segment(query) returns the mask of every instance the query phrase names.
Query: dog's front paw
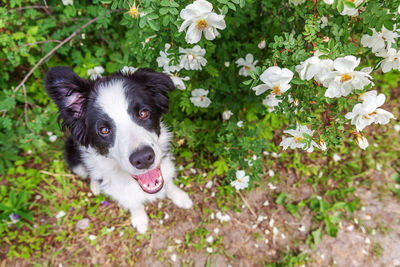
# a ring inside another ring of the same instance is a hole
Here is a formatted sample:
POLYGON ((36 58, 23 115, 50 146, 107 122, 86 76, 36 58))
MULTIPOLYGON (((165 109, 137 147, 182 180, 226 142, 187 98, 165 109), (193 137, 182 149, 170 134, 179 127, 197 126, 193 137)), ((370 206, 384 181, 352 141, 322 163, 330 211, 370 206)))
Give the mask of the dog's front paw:
POLYGON ((145 215, 136 213, 131 215, 131 223, 134 228, 136 228, 139 233, 143 234, 147 231, 148 227, 148 216, 145 214, 143 214, 145 215))
POLYGON ((93 194, 96 196, 100 194, 100 185, 99 181, 92 179, 91 178, 90 184, 90 188, 93 194))
POLYGON ((173 203, 177 206, 181 208, 188 209, 192 207, 193 203, 187 193, 177 188, 176 188, 173 193, 171 193, 169 197, 170 197, 173 203))

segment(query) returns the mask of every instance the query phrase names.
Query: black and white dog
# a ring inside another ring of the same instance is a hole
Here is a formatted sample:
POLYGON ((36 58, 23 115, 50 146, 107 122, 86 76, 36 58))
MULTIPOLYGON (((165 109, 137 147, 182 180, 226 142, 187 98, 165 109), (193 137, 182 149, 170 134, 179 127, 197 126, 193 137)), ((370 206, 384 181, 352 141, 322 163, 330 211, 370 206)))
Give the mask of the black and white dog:
POLYGON ((169 143, 171 135, 161 121, 161 116, 168 111, 169 101, 168 92, 174 90, 174 85, 171 79, 164 74, 156 72, 150 69, 140 69, 131 74, 119 72, 105 78, 100 78, 93 82, 80 77, 68 67, 54 67, 48 71, 45 83, 46 89, 50 97, 58 106, 63 127, 69 129, 71 134, 65 144, 65 158, 74 173, 84 178, 89 175, 91 182, 91 190, 96 196, 101 191, 115 200, 123 207, 129 210, 131 214, 131 223, 141 233, 147 232, 148 224, 148 217, 144 208, 144 203, 168 196, 177 207, 188 209, 192 207, 192 202, 187 194, 173 184, 175 169, 169 149, 169 143))

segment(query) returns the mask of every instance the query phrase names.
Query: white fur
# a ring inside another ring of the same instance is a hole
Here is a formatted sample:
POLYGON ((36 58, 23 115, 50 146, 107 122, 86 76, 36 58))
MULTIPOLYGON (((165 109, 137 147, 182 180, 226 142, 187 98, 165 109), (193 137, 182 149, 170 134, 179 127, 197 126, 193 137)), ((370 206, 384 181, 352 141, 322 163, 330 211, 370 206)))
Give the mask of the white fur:
POLYGON ((162 198, 166 196, 171 199, 173 203, 179 207, 187 209, 191 208, 192 202, 188 195, 183 191, 173 184, 173 179, 176 174, 171 154, 163 154, 167 149, 171 135, 165 126, 161 122, 161 128, 160 135, 150 132, 135 123, 127 113, 128 105, 124 94, 122 81, 115 81, 104 88, 100 88, 99 95, 96 103, 109 117, 113 119, 116 126, 116 136, 114 145, 106 156, 101 155, 92 147, 80 147, 84 164, 88 172, 91 179, 91 189, 95 195, 101 191, 115 200, 124 208, 131 212, 131 224, 141 233, 147 232, 148 224, 148 217, 144 208, 144 204, 162 198), (130 174, 138 175, 148 171, 136 170, 129 161, 129 156, 134 150, 143 145, 148 145, 153 148, 155 155, 155 163, 148 169, 152 169, 160 165, 162 174, 164 179, 164 186, 160 191, 154 194, 150 194, 143 191, 136 180, 130 174))

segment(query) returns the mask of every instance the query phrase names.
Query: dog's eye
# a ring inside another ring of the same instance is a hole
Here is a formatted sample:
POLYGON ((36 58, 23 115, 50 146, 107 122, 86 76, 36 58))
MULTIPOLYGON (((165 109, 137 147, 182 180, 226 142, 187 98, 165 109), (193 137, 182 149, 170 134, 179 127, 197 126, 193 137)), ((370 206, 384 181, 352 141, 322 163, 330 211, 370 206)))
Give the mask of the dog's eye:
POLYGON ((106 135, 110 134, 111 131, 110 130, 108 127, 101 127, 100 129, 99 127, 99 131, 98 129, 100 135, 104 136, 108 136, 106 135))
POLYGON ((150 111, 146 109, 143 109, 139 111, 139 117, 142 119, 147 119, 150 115, 150 111))

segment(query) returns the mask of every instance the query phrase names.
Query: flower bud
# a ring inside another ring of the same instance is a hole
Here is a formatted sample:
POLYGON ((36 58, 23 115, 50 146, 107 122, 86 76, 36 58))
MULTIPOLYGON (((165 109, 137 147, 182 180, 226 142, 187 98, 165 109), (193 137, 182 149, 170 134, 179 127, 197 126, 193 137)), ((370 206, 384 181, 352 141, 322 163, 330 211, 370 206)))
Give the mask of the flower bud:
POLYGON ((264 38, 259 44, 258 42, 258 48, 260 49, 264 49, 266 46, 266 42, 264 38))
POLYGON ((325 3, 329 5, 332 5, 334 2, 334 0, 323 0, 324 2, 325 3))
POLYGON ((299 104, 299 100, 298 99, 294 99, 293 103, 294 103, 295 106, 298 106, 299 104))
POLYGON ((322 139, 320 139, 319 144, 319 146, 322 151, 326 151, 327 147, 325 141, 322 139))
POLYGON ((324 36, 322 39, 323 42, 329 42, 330 38, 328 36, 324 36))
POLYGON ((361 134, 357 134, 356 136, 356 140, 360 148, 364 150, 368 147, 369 144, 367 139, 363 136, 361 134))
POLYGON ((230 110, 225 110, 222 114, 223 121, 224 120, 229 120, 230 118, 233 114, 230 110))
POLYGON ((230 66, 230 62, 228 61, 224 63, 225 67, 229 67, 230 66))

